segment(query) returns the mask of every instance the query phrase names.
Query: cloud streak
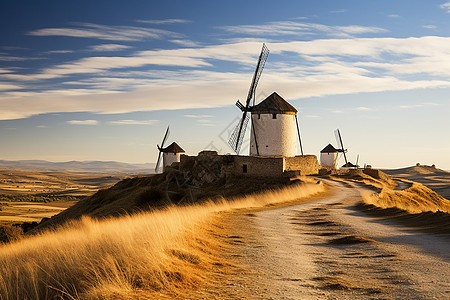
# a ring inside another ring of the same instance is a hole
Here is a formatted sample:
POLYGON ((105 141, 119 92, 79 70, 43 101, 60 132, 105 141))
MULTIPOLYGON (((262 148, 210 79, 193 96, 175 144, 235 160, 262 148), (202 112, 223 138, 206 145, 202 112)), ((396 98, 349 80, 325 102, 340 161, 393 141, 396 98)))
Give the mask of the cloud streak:
POLYGON ((152 125, 157 123, 158 122, 160 121, 156 120, 118 120, 116 121, 111 121, 110 124, 117 125, 152 125))
POLYGON ((183 19, 166 19, 162 20, 139 20, 136 22, 151 24, 163 25, 174 24, 181 24, 190 23, 191 21, 183 19))
POLYGON ((99 122, 96 120, 71 120, 66 122, 69 124, 74 125, 98 125, 99 122))
POLYGON ((92 51, 118 51, 127 49, 132 48, 131 46, 116 44, 101 44, 103 45, 99 45, 91 46, 89 49, 92 51))
POLYGON ((373 26, 371 27, 354 25, 346 26, 331 26, 320 24, 289 21, 281 21, 277 22, 271 22, 260 25, 249 25, 227 26, 218 27, 225 31, 234 34, 242 34, 256 36, 254 35, 272 36, 295 35, 310 35, 319 33, 323 33, 331 36, 340 37, 348 37, 359 34, 368 33, 377 33, 386 32, 386 30, 382 28, 373 26))
POLYGON ((67 28, 46 28, 28 32, 28 35, 39 36, 61 36, 83 38, 88 38, 104 40, 119 41, 141 41, 147 39, 161 39, 167 37, 181 37, 181 35, 177 33, 165 30, 151 28, 131 26, 108 26, 90 23, 76 23, 77 27, 67 28))

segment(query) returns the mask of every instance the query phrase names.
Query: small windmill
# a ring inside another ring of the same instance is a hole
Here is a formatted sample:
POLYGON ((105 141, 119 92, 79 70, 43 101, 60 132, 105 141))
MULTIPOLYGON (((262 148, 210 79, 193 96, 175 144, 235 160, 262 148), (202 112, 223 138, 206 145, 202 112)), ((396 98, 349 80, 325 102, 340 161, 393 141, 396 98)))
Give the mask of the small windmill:
POLYGON ((255 91, 269 53, 269 49, 267 47, 264 43, 259 57, 253 77, 247 97, 245 106, 238 100, 236 103, 236 105, 243 113, 242 117, 233 132, 228 142, 232 149, 238 154, 239 154, 245 134, 246 129, 250 118, 249 113, 251 110, 250 102, 252 101, 252 106, 256 105, 255 104, 255 91))
POLYGON ((167 140, 169 133, 169 126, 168 126, 162 141, 161 146, 157 145, 157 147, 159 151, 156 165, 155 169, 155 173, 159 173, 158 172, 160 166, 161 158, 164 147, 164 145, 167 140))

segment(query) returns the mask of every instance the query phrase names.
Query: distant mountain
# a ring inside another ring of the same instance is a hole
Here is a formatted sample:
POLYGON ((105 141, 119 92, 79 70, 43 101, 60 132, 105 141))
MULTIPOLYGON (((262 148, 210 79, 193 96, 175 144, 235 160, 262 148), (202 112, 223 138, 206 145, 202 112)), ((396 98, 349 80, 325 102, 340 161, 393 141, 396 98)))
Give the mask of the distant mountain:
POLYGON ((154 173, 155 163, 135 164, 112 161, 79 161, 57 162, 53 162, 42 160, 24 160, 12 161, 0 160, 0 169, 12 169, 25 170, 42 171, 65 172, 85 172, 108 173, 120 173, 147 174, 154 173))

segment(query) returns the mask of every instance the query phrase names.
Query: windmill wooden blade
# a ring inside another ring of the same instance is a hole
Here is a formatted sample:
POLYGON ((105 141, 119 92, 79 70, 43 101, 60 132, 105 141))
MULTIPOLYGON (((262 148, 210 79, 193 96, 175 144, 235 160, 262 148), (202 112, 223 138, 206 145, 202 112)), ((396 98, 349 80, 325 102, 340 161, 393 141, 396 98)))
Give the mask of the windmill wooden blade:
POLYGON ((167 140, 168 136, 170 132, 169 131, 169 126, 168 126, 164 136, 161 144, 161 148, 164 148, 164 145, 167 140))
POLYGON ((250 118, 246 111, 244 111, 243 115, 236 127, 233 131, 228 142, 231 147, 236 153, 237 154, 239 154, 243 141, 245 134, 246 129, 250 118))
POLYGON ((169 126, 168 126, 164 135, 161 145, 161 148, 158 144, 157 147, 159 151, 158 156, 158 157, 155 169, 155 173, 157 173, 159 168, 161 158, 161 154, 164 147, 165 142, 166 142, 168 137, 170 133, 169 128, 169 126))
POLYGON ((246 107, 248 109, 250 101, 253 97, 253 106, 255 103, 254 96, 256 89, 258 83, 264 67, 266 61, 269 53, 269 49, 267 47, 264 42, 258 61, 252 81, 248 94, 247 98, 246 107))
POLYGON ((157 173, 159 168, 161 155, 161 149, 158 154, 158 157, 155 169, 155 173, 157 173))
POLYGON ((346 149, 345 151, 343 143, 339 129, 336 129, 335 132, 336 138, 338 145, 338 146, 341 150, 343 154, 346 165, 348 162, 346 156, 346 149))

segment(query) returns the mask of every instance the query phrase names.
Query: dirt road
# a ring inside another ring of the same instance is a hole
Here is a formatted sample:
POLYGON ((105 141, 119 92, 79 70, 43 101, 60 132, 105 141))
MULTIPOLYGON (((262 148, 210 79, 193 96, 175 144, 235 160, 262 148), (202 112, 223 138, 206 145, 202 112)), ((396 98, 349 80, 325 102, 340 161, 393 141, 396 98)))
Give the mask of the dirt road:
POLYGON ((242 268, 221 282, 220 291, 213 289, 208 290, 220 298, 249 299, 450 299, 450 240, 449 236, 429 235, 416 232, 389 222, 365 215, 354 208, 354 204, 360 199, 360 188, 348 183, 329 182, 334 186, 334 195, 315 201, 298 205, 237 215, 230 219, 231 229, 228 238, 232 246, 229 255, 232 260, 242 268))

